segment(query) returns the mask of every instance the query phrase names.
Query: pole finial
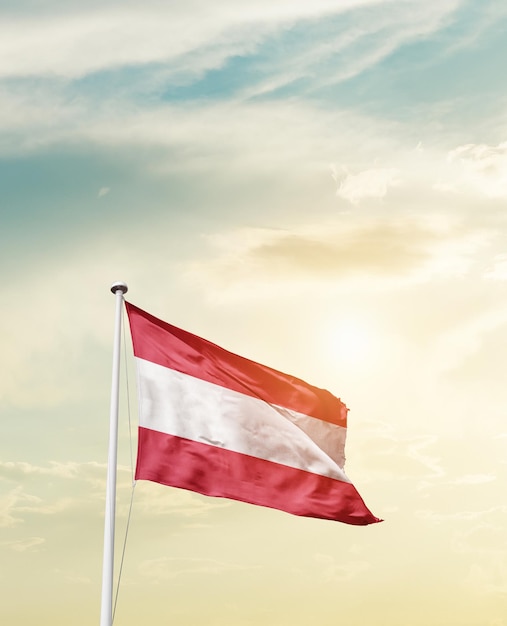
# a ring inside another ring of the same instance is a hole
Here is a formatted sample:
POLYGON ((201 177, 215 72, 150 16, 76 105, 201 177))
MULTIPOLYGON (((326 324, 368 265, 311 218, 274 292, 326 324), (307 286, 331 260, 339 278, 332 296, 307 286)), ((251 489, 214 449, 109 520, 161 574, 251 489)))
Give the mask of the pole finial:
POLYGON ((111 287, 111 292, 116 295, 117 291, 121 291, 124 295, 128 290, 128 287, 126 283, 121 281, 116 281, 111 287))

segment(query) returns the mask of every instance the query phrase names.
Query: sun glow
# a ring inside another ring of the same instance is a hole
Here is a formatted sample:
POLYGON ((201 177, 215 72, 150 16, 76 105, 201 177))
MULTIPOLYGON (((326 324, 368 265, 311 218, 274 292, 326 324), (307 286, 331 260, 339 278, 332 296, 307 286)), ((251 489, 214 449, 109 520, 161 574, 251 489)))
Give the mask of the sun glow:
POLYGON ((374 340, 372 330, 364 321, 350 318, 338 320, 326 329, 325 339, 329 351, 334 359, 348 365, 359 365, 371 359, 374 355, 374 340))

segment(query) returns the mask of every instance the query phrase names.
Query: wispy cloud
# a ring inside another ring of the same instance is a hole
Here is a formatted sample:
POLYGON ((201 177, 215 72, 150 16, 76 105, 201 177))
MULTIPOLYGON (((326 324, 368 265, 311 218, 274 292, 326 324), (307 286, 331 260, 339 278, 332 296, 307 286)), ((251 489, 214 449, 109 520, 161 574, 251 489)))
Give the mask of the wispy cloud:
MULTIPOLYGON (((0 527, 15 527, 25 523, 31 518, 40 516, 61 517, 86 508, 89 512, 95 511, 102 500, 105 487, 106 466, 95 462, 78 463, 74 462, 52 462, 46 465, 39 465, 26 462, 13 462, 5 461, 0 463, 0 482, 4 489, 4 494, 0 496, 0 527)), ((130 489, 130 469, 118 466, 119 477, 118 488, 119 493, 124 493, 126 489, 130 489)))
POLYGON ((388 11, 384 2, 357 3, 353 8, 336 4, 337 11, 320 22, 314 20, 304 25, 305 29, 299 37, 298 22, 291 27, 294 36, 285 41, 283 46, 273 47, 269 60, 258 61, 256 65, 262 69, 264 78, 258 82, 245 88, 241 93, 242 97, 264 96, 300 80, 302 93, 312 92, 353 78, 377 65, 403 46, 430 36, 450 21, 454 12, 460 5, 459 1, 451 0, 438 4, 424 4, 409 2, 390 4, 388 11))
POLYGON ((507 280, 507 254, 503 253, 497 255, 492 259, 490 267, 485 271, 484 277, 488 280, 499 281, 503 281, 507 280))
MULTIPOLYGON (((504 597, 507 593, 507 569, 504 563, 504 559, 501 557, 495 559, 494 565, 488 564, 484 565, 476 563, 470 566, 468 575, 465 582, 467 588, 475 591, 478 590, 483 593, 504 597)), ((497 622, 499 625, 503 623, 500 618, 497 622)))
POLYGON ((22 503, 26 502, 27 496, 22 491, 21 487, 19 486, 5 493, 0 496, 0 527, 13 527, 23 522, 23 521, 18 512, 18 506, 22 503))
POLYGON ((376 168, 366 170, 353 174, 345 170, 345 176, 341 177, 334 166, 332 169, 332 175, 338 186, 337 192, 337 196, 344 198, 356 206, 363 200, 370 198, 381 199, 385 197, 390 187, 394 187, 400 185, 399 170, 395 168, 376 168))
POLYGON ((88 577, 84 576, 80 573, 70 570, 62 570, 56 567, 53 571, 58 577, 69 583, 79 585, 87 585, 92 584, 92 580, 88 577))
MULTIPOLYGON (((180 6, 148 2, 141 7, 136 5, 102 8, 55 10, 32 17, 11 12, 2 22, 0 33, 0 77, 49 75, 73 78, 113 68, 153 64, 177 64, 196 51, 210 52, 223 51, 215 60, 217 65, 223 64, 227 56, 249 53, 258 41, 276 32, 284 31, 303 21, 313 23, 323 17, 328 23, 332 16, 354 13, 360 21, 356 34, 329 35, 323 46, 310 46, 294 60, 305 70, 312 62, 311 57, 316 55, 318 60, 355 40, 360 34, 377 47, 377 52, 370 52, 362 61, 363 66, 376 62, 383 48, 385 54, 412 37, 420 37, 438 28, 441 20, 457 6, 457 2, 448 0, 435 5, 421 5, 416 2, 405 2, 395 6, 385 0, 365 0, 336 3, 328 0, 319 0, 310 4, 299 1, 289 3, 284 0, 258 2, 253 6, 239 8, 236 3, 225 0, 210 5, 200 0, 192 0, 180 6), (363 8, 373 9, 380 7, 377 20, 361 20, 363 8), (367 24, 384 34, 376 42, 371 32, 363 32, 367 24), (401 39, 392 36, 396 33, 402 34, 401 39), (387 3, 391 7, 388 12, 384 8, 387 3)), ((198 65, 202 66, 202 58, 196 54, 198 65)))
POLYGON ((262 168, 266 173, 303 164, 307 168, 327 168, 327 163, 335 161, 337 152, 351 152, 358 139, 357 128, 361 128, 361 134, 379 137, 379 123, 354 113, 337 110, 322 110, 317 117, 314 108, 304 103, 279 102, 275 103, 195 102, 190 105, 150 103, 141 109, 131 103, 114 99, 110 102, 96 102, 89 96, 70 101, 61 90, 38 86, 34 91, 0 90, 0 104, 4 112, 0 123, 0 152, 4 154, 20 154, 46 150, 63 145, 71 145, 78 141, 83 145, 111 148, 133 148, 141 146, 155 151, 151 165, 154 171, 195 171, 223 168, 232 173, 239 168, 249 172, 262 168), (335 133, 329 134, 329 128, 335 129, 335 133))
POLYGON ((338 564, 333 556, 325 554, 317 554, 313 557, 319 565, 320 571, 320 575, 324 583, 336 583, 353 580, 372 568, 371 564, 366 561, 352 560, 345 563, 341 562, 338 564))
POLYGON ((453 328, 449 329, 443 334, 435 337, 433 348, 436 362, 440 370, 452 370, 458 367, 466 360, 479 352, 488 336, 492 333, 507 327, 507 307, 497 305, 492 308, 488 308, 460 323, 456 323, 453 328))
POLYGON ((507 142, 502 142, 495 146, 484 144, 469 144, 457 147, 449 153, 448 158, 449 162, 457 166, 457 183, 461 188, 474 190, 490 198, 507 198, 507 142))
POLYGON ((199 516, 203 521, 205 514, 214 509, 230 507, 230 501, 219 499, 207 498, 182 490, 169 489, 144 482, 136 487, 136 508, 139 514, 151 518, 161 516, 169 516, 173 515, 182 516, 186 518, 193 518, 199 516))
POLYGON ((504 515, 507 511, 507 506, 503 506, 494 507, 484 510, 468 510, 454 511, 449 513, 445 512, 430 510, 422 510, 416 511, 416 516, 423 520, 435 523, 443 523, 449 521, 465 521, 467 522, 481 520, 499 513, 504 515))
POLYGON ((495 476, 491 474, 468 474, 457 478, 451 482, 451 484, 460 485, 477 485, 486 483, 491 482, 496 480, 495 476))
MULTIPOLYGON (((0 526, 13 528, 26 523, 35 516, 51 516, 62 519, 79 511, 80 515, 95 515, 101 510, 105 491, 106 465, 93 462, 66 462, 58 463, 54 462, 42 466, 25 462, 1 462, 0 467, 0 480, 2 485, 11 486, 0 497, 0 526), (48 479, 52 487, 48 489, 48 479)), ((230 507, 230 500, 208 498, 182 490, 169 489, 153 483, 144 482, 137 486, 135 497, 137 515, 151 520, 163 516, 167 517, 176 516, 181 519, 192 520, 199 516, 199 522, 204 523, 206 514, 217 509, 230 507)), ((131 468, 119 465, 117 469, 118 475, 117 489, 118 497, 117 515, 119 519, 127 517, 132 483, 131 468)))
MULTIPOLYGON (((29 476, 48 476, 64 478, 75 478, 83 466, 75 462, 59 463, 61 462, 51 462, 46 466, 40 466, 25 462, 0 461, 0 476, 13 480, 29 476)), ((92 464, 95 468, 98 465, 94 463, 92 464)))
POLYGON ((167 580, 181 576, 188 575, 198 575, 202 576, 217 575, 228 572, 244 571, 251 568, 234 563, 227 562, 203 558, 193 558, 159 557, 161 558, 147 560, 141 563, 139 567, 140 576, 147 578, 155 584, 159 584, 167 580))
POLYGON ((318 225, 309 224, 291 231, 278 230, 244 229, 207 238, 213 258, 191 264, 187 269, 190 278, 220 287, 221 294, 247 283, 250 290, 259 282, 265 288, 273 284, 283 284, 290 289, 294 280, 305 285, 309 282, 331 282, 336 286, 341 283, 346 287, 348 279, 375 282, 376 288, 398 286, 402 283, 424 281, 435 275, 449 277, 466 273, 477 251, 487 240, 487 234, 459 228, 452 220, 446 223, 441 220, 434 221, 429 217, 415 220, 411 218, 402 220, 398 217, 377 219, 350 220, 342 219, 318 225))
MULTIPOLYGON (((395 5, 387 0, 367 0, 340 2, 258 2, 254 7, 240 8, 230 0, 214 3, 213 8, 199 0, 194 0, 178 7, 152 2, 136 5, 62 9, 56 6, 35 16, 10 12, 0 27, 0 105, 2 109, 0 152, 9 153, 38 150, 65 143, 86 142, 102 145, 140 145, 185 147, 186 162, 197 170, 204 154, 214 159, 225 146, 230 165, 239 162, 232 152, 240 153, 247 168, 251 153, 269 169, 276 159, 297 160, 312 154, 312 160, 333 161, 339 153, 351 151, 335 138, 363 129, 367 135, 369 123, 348 111, 345 119, 339 117, 334 101, 328 108, 295 107, 293 102, 278 103, 275 109, 261 106, 262 101, 248 101, 251 97, 276 91, 288 81, 308 80, 314 86, 346 79, 370 68, 396 49, 438 30, 452 15, 459 3, 455 0, 423 5, 412 0, 395 5), (222 71, 225 85, 233 83, 244 74, 227 64, 239 61, 249 64, 248 78, 233 90, 214 90, 215 106, 210 105, 207 83, 197 84, 212 71, 222 71), (171 93, 180 86, 196 84, 192 107, 178 105, 179 96, 171 103, 171 93)), ((294 92, 296 102, 304 101, 308 85, 294 92)))
POLYGON ((361 447, 363 456, 368 459, 369 473, 369 478, 363 479, 363 483, 372 480, 393 483, 410 482, 416 488, 420 490, 427 486, 440 483, 447 472, 442 459, 438 456, 435 450, 431 455, 431 448, 439 441, 436 436, 423 434, 416 436, 410 436, 398 434, 379 433, 375 436, 365 437, 361 447))
POLYGON ((482 593, 504 596, 507 592, 507 569, 505 565, 505 559, 507 555, 507 543, 504 526, 491 523, 486 516, 482 522, 470 528, 456 532, 452 544, 453 550, 458 554, 465 554, 471 563, 465 582, 466 586, 482 593))
POLYGON ((45 543, 45 539, 41 537, 31 537, 27 538, 18 540, 1 542, 0 545, 11 549, 16 552, 24 552, 31 551, 29 552, 37 551, 41 545, 45 543))
POLYGON ((492 524, 488 519, 488 515, 484 515, 481 523, 470 528, 461 530, 456 535, 453 542, 453 549, 461 553, 481 553, 488 552, 492 554, 496 554, 503 553, 507 555, 507 538, 505 534, 504 526, 492 524))
POLYGON ((24 523, 26 516, 32 514, 48 516, 57 515, 70 508, 72 501, 72 497, 60 497, 52 501, 45 500, 39 496, 28 493, 23 490, 22 486, 18 486, 9 491, 0 498, 0 526, 5 527, 13 527, 18 525, 24 523))

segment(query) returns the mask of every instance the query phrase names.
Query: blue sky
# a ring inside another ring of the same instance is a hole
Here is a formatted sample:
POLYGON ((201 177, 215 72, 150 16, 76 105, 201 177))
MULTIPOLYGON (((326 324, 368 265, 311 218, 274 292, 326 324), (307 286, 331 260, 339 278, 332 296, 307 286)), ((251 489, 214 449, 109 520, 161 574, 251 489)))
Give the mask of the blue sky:
MULTIPOLYGON (((117 624, 152 623, 262 625, 350 624, 507 626, 506 446, 504 365, 507 343, 506 279, 507 99, 503 70, 506 48, 507 7, 497 1, 262 0, 253 6, 232 0, 172 2, 34 2, 0 5, 0 252, 1 268, 0 498, 2 623, 84 624, 98 621, 114 299, 108 289, 116 279, 129 283, 128 300, 156 315, 238 353, 310 381, 342 397, 350 408, 346 471, 374 513, 387 521, 366 530, 309 520, 142 483, 138 487, 117 624)), ((120 438, 119 528, 125 525, 130 479, 126 389, 123 384, 120 438)), ((130 399, 135 440, 135 374, 130 370, 130 399)))

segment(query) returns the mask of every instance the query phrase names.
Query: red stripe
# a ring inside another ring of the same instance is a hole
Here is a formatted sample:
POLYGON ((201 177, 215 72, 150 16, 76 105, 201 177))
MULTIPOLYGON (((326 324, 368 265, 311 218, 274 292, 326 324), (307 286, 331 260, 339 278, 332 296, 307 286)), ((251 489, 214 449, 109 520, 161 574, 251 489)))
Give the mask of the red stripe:
POLYGON ((136 479, 142 479, 193 491, 210 496, 223 497, 281 510, 297 515, 335 520, 355 525, 366 525, 380 521, 367 508, 364 502, 352 484, 216 447, 140 427, 136 479))
POLYGON ((126 305, 130 324, 135 356, 192 376, 303 414, 346 427, 347 409, 345 405, 328 391, 313 386, 299 379, 232 353, 206 340, 171 325, 158 319, 127 302, 126 305))

